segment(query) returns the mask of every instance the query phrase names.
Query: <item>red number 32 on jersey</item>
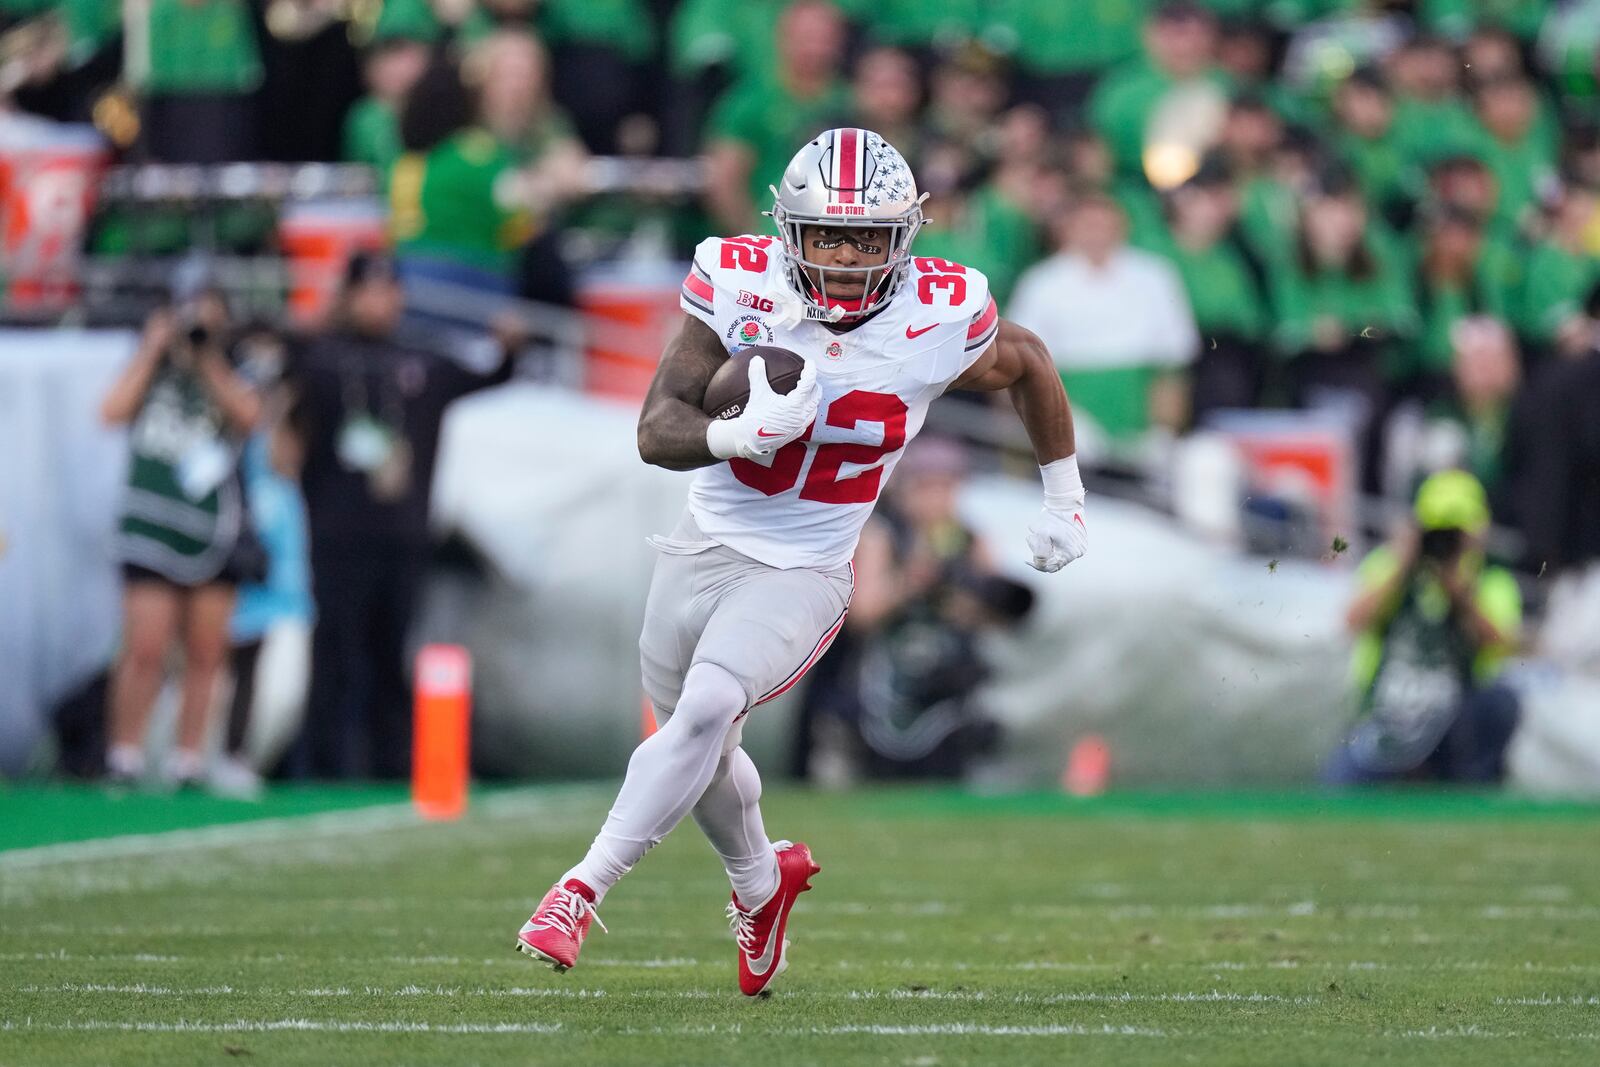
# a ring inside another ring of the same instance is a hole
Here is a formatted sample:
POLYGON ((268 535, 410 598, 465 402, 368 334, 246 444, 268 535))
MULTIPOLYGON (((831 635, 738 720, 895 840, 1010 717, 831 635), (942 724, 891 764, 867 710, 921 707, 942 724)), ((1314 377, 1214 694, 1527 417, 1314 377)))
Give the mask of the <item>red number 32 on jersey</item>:
MULTIPOLYGON (((840 476, 844 464, 850 463, 866 467, 905 447, 908 407, 898 395, 855 390, 840 397, 827 406, 824 420, 826 425, 851 431, 863 423, 880 423, 883 428, 882 444, 838 442, 819 445, 799 496, 804 500, 835 504, 871 503, 877 498, 883 474, 882 466, 871 466, 848 476, 840 476)), ((770 497, 793 489, 800 477, 813 427, 800 438, 777 450, 768 466, 738 457, 728 460, 733 474, 741 483, 770 497)))

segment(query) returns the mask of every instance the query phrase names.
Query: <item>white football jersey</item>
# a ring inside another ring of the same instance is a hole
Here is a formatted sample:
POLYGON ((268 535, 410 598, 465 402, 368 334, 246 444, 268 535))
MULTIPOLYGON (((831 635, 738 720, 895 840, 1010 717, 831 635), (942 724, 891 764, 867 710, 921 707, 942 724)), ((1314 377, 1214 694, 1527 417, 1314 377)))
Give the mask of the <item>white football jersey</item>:
POLYGON ((889 475, 924 422, 929 405, 994 342, 1000 321, 983 273, 936 257, 915 257, 899 289, 880 313, 853 329, 837 333, 816 320, 780 325, 772 297, 787 290, 775 236, 710 238, 699 245, 681 294, 682 308, 714 329, 730 352, 752 345, 772 345, 796 352, 815 366, 822 398, 817 419, 808 435, 759 462, 736 458, 698 470, 688 501, 695 522, 709 538, 773 567, 830 569, 851 560, 861 531, 889 475))

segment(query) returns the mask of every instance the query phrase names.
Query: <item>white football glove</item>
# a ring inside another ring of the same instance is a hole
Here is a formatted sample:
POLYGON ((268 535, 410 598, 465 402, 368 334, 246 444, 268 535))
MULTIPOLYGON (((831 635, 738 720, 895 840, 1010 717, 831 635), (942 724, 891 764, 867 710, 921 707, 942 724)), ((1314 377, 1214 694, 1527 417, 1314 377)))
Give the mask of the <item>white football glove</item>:
POLYGON ((814 364, 807 360, 797 382, 789 394, 778 394, 772 388, 767 378, 764 359, 756 355, 749 363, 750 396, 744 410, 734 419, 712 421, 707 427, 707 444, 712 454, 722 460, 737 456, 752 460, 766 457, 801 436, 816 418, 820 403, 820 393, 814 364))
POLYGON ((1029 565, 1044 573, 1053 573, 1085 554, 1087 547, 1087 531, 1084 518, 1085 494, 1074 455, 1041 467, 1045 490, 1045 505, 1040 515, 1029 525, 1027 541, 1031 556, 1029 565))

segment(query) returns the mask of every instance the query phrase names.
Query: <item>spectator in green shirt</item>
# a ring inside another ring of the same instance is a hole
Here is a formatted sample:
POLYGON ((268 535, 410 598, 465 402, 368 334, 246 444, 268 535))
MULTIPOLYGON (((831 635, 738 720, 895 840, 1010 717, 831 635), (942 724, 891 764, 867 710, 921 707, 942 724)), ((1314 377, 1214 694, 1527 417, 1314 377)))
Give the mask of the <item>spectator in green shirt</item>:
POLYGON ((1139 55, 1142 27, 1153 0, 999 0, 992 6, 993 37, 1014 42, 1012 53, 1018 69, 1018 98, 1041 105, 1058 125, 1072 125, 1105 70, 1135 59, 1139 55))
POLYGON ((1540 114, 1539 101, 1528 80, 1513 74, 1478 83, 1473 94, 1476 116, 1473 148, 1494 174, 1499 192, 1495 218, 1507 225, 1517 225, 1524 213, 1535 204, 1540 187, 1555 180, 1558 149, 1554 126, 1540 114))
POLYGON ((1216 27, 1213 15, 1187 0, 1173 0, 1160 6, 1146 21, 1144 29, 1145 57, 1127 63, 1113 71, 1097 86, 1089 106, 1090 121, 1107 139, 1121 173, 1132 177, 1144 171, 1147 125, 1154 114, 1175 94, 1221 93, 1225 80, 1215 64, 1216 27))
POLYGON ((966 168, 958 146, 936 145, 929 150, 920 169, 921 187, 931 195, 926 207, 928 222, 917 239, 918 254, 952 260, 984 271, 995 300, 1004 307, 1019 275, 1040 256, 1040 225, 1032 212, 1038 205, 1037 189, 1044 176, 1040 161, 1022 154, 1003 157, 992 171, 966 168))
POLYGON ((1360 694, 1361 716, 1326 768, 1324 777, 1332 784, 1357 785, 1417 779, 1486 783, 1504 778, 1505 753, 1520 714, 1515 692, 1498 680, 1502 665, 1517 643, 1522 611, 1519 589, 1508 571, 1484 564, 1483 539, 1491 520, 1484 489, 1469 473, 1453 469, 1430 476, 1417 492, 1414 520, 1389 544, 1377 548, 1363 561, 1357 574, 1358 593, 1348 609, 1348 625, 1358 639, 1351 669, 1360 694))
POLYGON ((1507 501, 1509 496, 1506 447, 1521 382, 1520 361, 1514 337, 1503 321, 1490 316, 1473 315, 1456 320, 1450 332, 1451 360, 1447 391, 1427 406, 1421 459, 1434 470, 1441 464, 1459 467, 1472 473, 1484 486, 1491 500, 1507 501))
POLYGON ((517 167, 515 186, 520 218, 524 220, 526 245, 519 252, 522 296, 551 303, 571 303, 572 282, 556 240, 559 221, 568 206, 584 192, 584 169, 589 156, 563 111, 551 99, 545 48, 529 29, 503 27, 474 45, 468 57, 468 69, 478 90, 480 123, 517 167))
POLYGON ((646 68, 655 49, 655 24, 644 0, 540 0, 537 22, 538 32, 554 51, 554 81, 558 102, 572 117, 578 136, 588 148, 601 154, 618 151, 617 136, 626 119, 651 110, 646 68))
POLYGON ((1455 326, 1461 319, 1476 315, 1504 316, 1509 312, 1511 295, 1502 283, 1502 273, 1496 268, 1479 219, 1463 209, 1444 205, 1431 210, 1423 228, 1421 254, 1415 275, 1420 329, 1414 345, 1416 357, 1410 370, 1416 373, 1424 395, 1435 393, 1451 371, 1455 355, 1455 326))
POLYGON ((734 83, 769 74, 777 65, 776 28, 788 0, 685 0, 674 8, 668 30, 667 62, 672 81, 672 105, 663 116, 665 144, 675 154, 688 154, 699 148, 702 129, 712 107, 734 83))
POLYGON ((1416 6, 1421 23, 1431 32, 1458 40, 1479 28, 1488 27, 1505 31, 1519 41, 1531 43, 1538 37, 1541 24, 1550 5, 1549 0, 1420 0, 1416 6))
POLYGON ((1442 158, 1470 150, 1474 139, 1474 126, 1471 114, 1459 95, 1459 64, 1453 51, 1446 43, 1435 38, 1415 37, 1394 52, 1386 62, 1387 73, 1396 98, 1394 133, 1395 143, 1409 164, 1425 167, 1442 158))
POLYGON ((143 95, 142 126, 145 149, 156 161, 180 163, 218 163, 256 158, 256 123, 251 93, 261 84, 263 70, 249 6, 244 0, 148 0, 143 30, 147 43, 144 63, 135 63, 128 73, 143 95))
POLYGON ((431 42, 437 33, 437 23, 431 19, 404 21, 392 13, 402 8, 392 3, 385 6, 363 59, 363 76, 368 93, 354 105, 346 116, 343 138, 343 158, 348 162, 366 163, 385 175, 401 153, 398 116, 406 95, 428 66, 431 42))
POLYGON ((1211 410, 1258 406, 1264 377, 1264 344, 1268 327, 1267 308, 1256 277, 1233 232, 1238 216, 1238 200, 1229 169, 1219 157, 1211 156, 1202 165, 1194 177, 1166 196, 1166 227, 1144 240, 1146 247, 1172 261, 1182 278, 1200 335, 1199 355, 1193 369, 1192 402, 1195 422, 1211 410))
POLYGON ((1403 153, 1394 134, 1394 99, 1380 73, 1370 68, 1360 68, 1341 83, 1334 92, 1332 144, 1340 157, 1353 171, 1370 206, 1392 225, 1403 226, 1408 222, 1414 202, 1420 192, 1422 173, 1403 153))
POLYGON ((1008 98, 1004 62, 998 54, 976 42, 970 42, 941 59, 930 75, 930 99, 925 113, 930 137, 945 150, 958 152, 961 170, 976 170, 994 159, 997 149, 997 120, 1008 98))
MULTIPOLYGON (((1314 116, 1311 104, 1276 74, 1274 31, 1268 24, 1255 17, 1227 17, 1220 23, 1217 50, 1218 67, 1225 73, 1235 92, 1252 93, 1264 99, 1286 122, 1303 123, 1311 121, 1314 116)), ((1208 5, 1220 15, 1224 13, 1218 3, 1208 5)), ((1255 1, 1245 0, 1243 7, 1255 1)))
POLYGON ((1587 356, 1594 344, 1594 322, 1584 307, 1600 282, 1600 195, 1594 187, 1569 181, 1560 193, 1547 236, 1535 246, 1530 256, 1522 298, 1522 324, 1524 332, 1538 344, 1559 355, 1573 359, 1587 356))
POLYGON ((714 110, 710 120, 706 153, 707 207, 722 233, 753 233, 760 228, 759 210, 771 199, 767 188, 780 180, 783 171, 799 147, 849 108, 849 93, 839 78, 845 27, 838 9, 824 0, 798 0, 785 11, 777 26, 778 64, 771 72, 757 72, 730 89, 714 110))
POLYGON ((1265 269, 1290 255, 1293 248, 1302 190, 1310 183, 1319 146, 1302 127, 1285 128, 1279 116, 1261 98, 1246 96, 1234 100, 1225 123, 1219 152, 1233 174, 1240 201, 1239 227, 1245 245, 1255 262, 1265 269))
POLYGON ((1294 253, 1275 266, 1270 276, 1272 303, 1276 315, 1278 348, 1289 361, 1289 376, 1294 396, 1302 406, 1332 408, 1350 413, 1357 428, 1364 485, 1377 486, 1381 416, 1391 397, 1391 380, 1402 363, 1403 344, 1415 331, 1415 311, 1409 279, 1393 246, 1379 227, 1369 222, 1366 206, 1350 174, 1339 168, 1327 168, 1305 197, 1294 253))
POLYGON ((516 168, 511 154, 477 123, 475 103, 453 63, 437 60, 412 89, 401 115, 401 137, 405 152, 392 167, 389 181, 390 225, 403 279, 409 284, 419 281, 439 282, 506 295, 515 289, 516 252, 526 241, 532 228, 528 215, 517 208, 510 193, 516 168))

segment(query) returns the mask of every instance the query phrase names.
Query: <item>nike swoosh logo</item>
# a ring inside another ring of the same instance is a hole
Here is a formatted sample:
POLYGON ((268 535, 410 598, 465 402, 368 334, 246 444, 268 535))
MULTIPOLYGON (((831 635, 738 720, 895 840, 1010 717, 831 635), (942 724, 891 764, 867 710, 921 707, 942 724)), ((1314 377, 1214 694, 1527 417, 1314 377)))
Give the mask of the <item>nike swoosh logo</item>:
POLYGON ((757 433, 758 437, 768 438, 772 438, 784 436, 782 432, 776 433, 771 433, 764 430, 764 428, 758 428, 757 433))
MULTIPOLYGON (((778 946, 782 939, 779 935, 779 931, 776 924, 769 934, 768 942, 762 955, 758 958, 746 957, 752 972, 759 976, 764 976, 773 964, 778 946)), ((786 900, 785 896, 774 900, 766 906, 777 905, 781 909, 786 900)))
POLYGON ((929 331, 940 324, 936 323, 919 329, 914 329, 909 326, 906 328, 905 335, 907 339, 913 339, 929 331))
POLYGON ((1086 530, 1086 526, 1082 518, 1081 514, 1075 513, 1073 517, 1075 522, 1082 528, 1086 530))

